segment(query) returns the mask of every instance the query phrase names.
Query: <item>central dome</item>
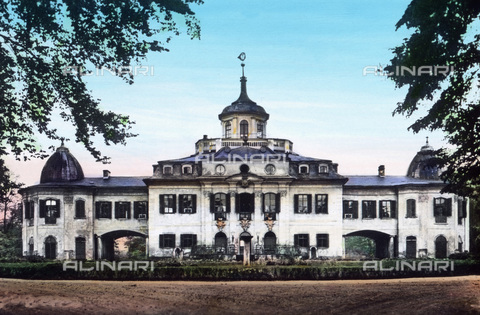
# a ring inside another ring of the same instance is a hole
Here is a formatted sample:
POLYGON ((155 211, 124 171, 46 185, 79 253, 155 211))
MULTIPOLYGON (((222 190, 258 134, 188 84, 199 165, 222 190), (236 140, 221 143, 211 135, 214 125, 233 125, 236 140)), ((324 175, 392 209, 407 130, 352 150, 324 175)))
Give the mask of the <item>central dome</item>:
POLYGON ((222 120, 226 117, 233 114, 255 114, 261 117, 265 120, 269 119, 269 115, 264 108, 260 106, 249 98, 247 92, 246 83, 247 79, 243 74, 240 80, 241 84, 241 90, 240 95, 237 100, 230 105, 224 108, 221 114, 219 114, 219 119, 222 120))
POLYGON ((63 146, 58 147, 56 151, 47 161, 44 166, 42 170, 41 176, 40 183, 60 182, 64 182, 80 180, 84 178, 84 174, 82 169, 79 163, 75 157, 71 154, 67 148, 63 146))

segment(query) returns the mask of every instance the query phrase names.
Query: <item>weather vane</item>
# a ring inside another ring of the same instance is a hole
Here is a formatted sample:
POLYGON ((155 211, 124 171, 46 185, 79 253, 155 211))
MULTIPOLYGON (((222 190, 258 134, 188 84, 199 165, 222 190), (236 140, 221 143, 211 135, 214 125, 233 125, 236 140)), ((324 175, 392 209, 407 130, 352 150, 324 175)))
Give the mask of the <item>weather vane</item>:
POLYGON ((242 62, 246 59, 246 55, 243 51, 237 58, 241 60, 242 62))
POLYGON ((244 68, 245 64, 243 62, 244 62, 246 58, 246 55, 243 51, 237 58, 241 60, 242 62, 241 64, 242 68, 242 76, 244 76, 244 68))

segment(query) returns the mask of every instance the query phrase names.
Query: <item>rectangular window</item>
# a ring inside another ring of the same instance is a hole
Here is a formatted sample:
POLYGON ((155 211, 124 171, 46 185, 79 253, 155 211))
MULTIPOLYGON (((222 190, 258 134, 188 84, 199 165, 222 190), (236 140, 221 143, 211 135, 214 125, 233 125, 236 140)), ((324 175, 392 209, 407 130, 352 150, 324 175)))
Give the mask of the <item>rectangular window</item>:
POLYGON ((168 195, 159 195, 160 203, 160 214, 171 214, 176 213, 176 195, 170 194, 166 194, 168 195))
POLYGON ((175 248, 175 234, 160 234, 159 237, 159 247, 162 248, 175 248))
POLYGON ((75 218, 78 219, 82 218, 86 218, 85 209, 85 201, 83 200, 76 200, 75 205, 75 218))
POLYGON ((416 216, 416 200, 414 199, 408 199, 406 202, 407 209, 406 213, 406 217, 409 218, 415 218, 416 216))
POLYGON ((380 218, 384 219, 385 218, 396 218, 396 203, 397 202, 388 200, 386 201, 380 201, 379 204, 379 214, 380 218))
POLYGON ((452 200, 450 197, 449 199, 443 198, 434 198, 434 211, 435 223, 447 223, 447 217, 451 216, 452 212, 451 210, 452 206, 452 200))
POLYGON ((60 217, 60 201, 55 199, 49 199, 45 200, 40 200, 40 209, 39 214, 40 218, 45 218, 45 224, 56 224, 56 219, 60 217))
POLYGON ((264 134, 264 127, 263 123, 258 123, 257 126, 257 137, 259 138, 263 138, 264 134))
POLYGON ((183 248, 190 248, 196 246, 197 240, 197 235, 195 234, 181 234, 180 237, 181 237, 180 242, 181 243, 180 247, 183 248))
POLYGON ((226 220, 226 213, 230 212, 230 196, 224 193, 217 193, 210 196, 210 209, 211 213, 214 213, 214 216, 215 220, 222 219, 222 220, 226 220))
POLYGON ((120 219, 130 219, 130 202, 115 202, 115 218, 120 219))
POLYGON ((328 214, 328 195, 326 194, 317 194, 315 200, 315 213, 320 214, 318 213, 328 214))
POLYGON ((96 217, 97 219, 102 218, 106 218, 111 219, 112 217, 112 203, 110 202, 102 201, 98 201, 100 202, 96 202, 96 217))
POLYGON ((309 247, 309 234, 295 234, 294 237, 294 246, 297 247, 309 247))
POLYGON ((179 195, 179 213, 191 214, 196 213, 196 195, 179 195))
POLYGON ((343 215, 344 219, 357 219, 358 217, 358 201, 344 200, 343 203, 343 215))
POLYGON ((312 197, 311 195, 303 194, 297 194, 295 195, 294 196, 294 212, 297 213, 311 213, 311 205, 312 197))
POLYGON ((365 219, 371 219, 376 218, 376 201, 362 201, 362 218, 365 219))
POLYGON ((32 201, 28 201, 26 202, 25 203, 25 219, 33 219, 34 217, 34 202, 32 201))
POLYGON ((268 193, 264 194, 263 195, 263 202, 262 207, 264 215, 264 220, 270 219, 275 220, 276 220, 276 213, 280 212, 280 194, 268 193))
POLYGON ((458 202, 458 224, 461 225, 463 224, 463 219, 467 217, 467 200, 465 199, 459 199, 458 202))
POLYGON ((317 243, 317 247, 320 248, 329 248, 329 234, 318 234, 316 235, 317 243))
POLYGON ((137 219, 148 219, 148 202, 146 201, 135 201, 134 204, 134 218, 137 219))

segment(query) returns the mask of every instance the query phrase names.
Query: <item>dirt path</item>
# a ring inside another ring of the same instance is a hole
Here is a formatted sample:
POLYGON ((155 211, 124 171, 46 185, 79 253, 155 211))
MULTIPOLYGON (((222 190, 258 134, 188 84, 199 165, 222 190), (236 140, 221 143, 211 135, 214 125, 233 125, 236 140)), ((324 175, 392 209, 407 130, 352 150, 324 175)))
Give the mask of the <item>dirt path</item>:
POLYGON ((370 314, 480 314, 480 276, 468 276, 464 277, 399 279, 389 280, 315 281, 235 282, 158 282, 76 281, 55 281, 0 279, 0 314, 176 314, 370 314))

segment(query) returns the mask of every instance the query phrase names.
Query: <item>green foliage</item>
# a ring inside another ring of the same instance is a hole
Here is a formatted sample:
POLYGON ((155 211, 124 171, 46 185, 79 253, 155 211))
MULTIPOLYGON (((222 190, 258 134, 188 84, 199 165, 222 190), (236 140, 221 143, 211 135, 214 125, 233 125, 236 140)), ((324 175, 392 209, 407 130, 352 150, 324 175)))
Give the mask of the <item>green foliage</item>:
POLYGON ((193 38, 200 38, 200 26, 190 8, 190 4, 202 4, 203 0, 170 0, 166 1, 152 0, 53 0, 47 1, 14 0, 0 2, 0 104, 0 157, 12 152, 17 158, 44 157, 46 153, 36 144, 35 133, 41 133, 52 139, 60 139, 59 131, 49 126, 53 116, 57 113, 76 128, 75 140, 83 144, 97 160, 102 160, 101 153, 94 145, 92 137, 100 134, 106 144, 125 144, 127 138, 134 136, 130 131, 133 123, 128 116, 101 110, 99 101, 92 96, 82 76, 96 68, 110 70, 130 84, 135 80, 132 73, 118 70, 141 63, 149 51, 161 52, 168 51, 166 45, 173 35, 179 35, 181 28, 176 22, 183 20, 187 33, 193 38))
POLYGON ((128 237, 128 239, 125 243, 125 244, 128 248, 128 258, 131 259, 141 259, 145 258, 146 254, 146 245, 145 238, 136 236, 130 236, 132 237, 128 237))
POLYGON ((17 225, 8 230, 6 233, 0 231, 0 261, 15 261, 19 260, 22 256, 22 233, 21 226, 17 225))
POLYGON ((375 241, 369 238, 360 236, 350 236, 345 238, 345 248, 347 255, 353 258, 362 257, 367 258, 371 258, 375 257, 376 246, 375 241))
MULTIPOLYGON (((339 279, 366 279, 437 276, 450 276, 472 274, 478 274, 480 270, 479 262, 472 260, 455 261, 454 271, 413 271, 408 269, 404 271, 379 271, 363 270, 363 262, 340 262, 310 265, 295 266, 270 266, 254 265, 247 267, 238 264, 236 265, 227 264, 172 266, 167 266, 163 264, 155 265, 154 270, 144 270, 130 271, 126 270, 114 271, 107 269, 103 271, 76 271, 69 269, 63 272, 63 264, 58 262, 45 262, 33 263, 29 262, 13 263, 0 263, 0 278, 49 279, 77 279, 128 280, 197 280, 220 281, 271 280, 316 280, 339 279)), ((395 266, 395 260, 384 261, 385 268, 395 266)), ((82 268, 95 267, 95 262, 86 262, 82 268)))
POLYGON ((480 37, 478 30, 480 11, 480 2, 476 0, 412 0, 396 27, 406 27, 414 32, 393 50, 394 56, 389 66, 384 69, 392 74, 390 77, 398 88, 407 86, 407 92, 404 101, 397 104, 394 114, 402 114, 408 117, 418 111, 420 107, 428 105, 428 111, 424 116, 416 120, 409 128, 415 133, 421 130, 442 130, 452 149, 442 149, 437 152, 446 168, 442 176, 447 184, 443 191, 473 196, 478 193, 480 185, 480 101, 478 97, 480 53, 479 49, 480 37), (454 67, 454 71, 447 74, 398 75, 394 72, 401 66, 418 69, 423 66, 441 66, 454 67))

